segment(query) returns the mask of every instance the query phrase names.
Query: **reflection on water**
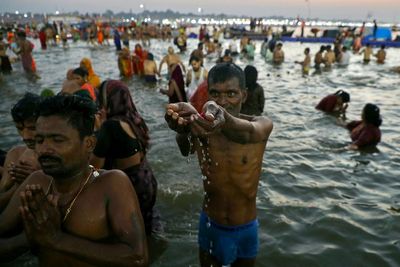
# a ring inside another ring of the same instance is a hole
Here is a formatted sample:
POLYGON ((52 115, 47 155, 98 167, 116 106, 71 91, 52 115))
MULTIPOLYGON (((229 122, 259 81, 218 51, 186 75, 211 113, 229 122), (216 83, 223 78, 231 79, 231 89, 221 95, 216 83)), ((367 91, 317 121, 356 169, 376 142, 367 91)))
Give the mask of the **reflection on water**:
MULTIPOLYGON (((400 66, 400 50, 391 48, 387 50, 388 59, 386 65, 362 64, 361 56, 353 55, 349 67, 302 77, 300 67, 293 62, 303 59, 304 47, 310 47, 312 53, 318 50, 319 44, 284 43, 286 62, 278 69, 257 58, 252 62, 237 58, 236 63, 243 67, 247 64, 254 64, 259 72, 260 84, 264 87, 266 97, 265 114, 274 120, 274 128, 264 157, 257 201, 260 226, 260 249, 256 266, 400 266, 400 192, 400 152, 399 124, 400 75, 388 71, 393 66, 400 66), (379 106, 383 117, 382 140, 377 150, 357 152, 343 149, 350 141, 346 130, 335 125, 335 118, 316 111, 314 107, 321 97, 343 88, 351 94, 351 101, 347 114, 348 119, 358 119, 365 103, 372 102, 379 106)), ((138 109, 146 120, 151 132, 151 146, 149 158, 159 183, 158 208, 161 212, 165 226, 163 237, 168 242, 152 242, 152 246, 158 256, 151 266, 198 266, 197 226, 203 195, 201 173, 196 160, 188 161, 180 155, 173 135, 164 121, 164 107, 168 99, 157 91, 167 85, 165 68, 162 79, 156 86, 149 87, 136 78, 127 81, 138 109)), ((59 90, 67 70, 78 65, 82 57, 91 57, 95 71, 103 78, 118 78, 117 62, 114 47, 90 48, 84 43, 76 43, 65 49, 52 47, 47 51, 34 50, 34 54, 41 79, 36 81, 26 79, 19 64, 14 65, 15 72, 10 76, 5 77, 0 85, 0 148, 6 149, 19 142, 9 114, 10 107, 27 91, 38 92, 45 88, 59 90)), ((165 53, 169 44, 153 40, 151 49, 158 64, 165 53)), ((189 40, 189 52, 182 55, 183 62, 188 62, 189 53, 197 45, 197 40, 189 40)), ((208 69, 213 65, 213 61, 206 60, 205 65, 208 69)), ((36 262, 31 260, 29 265, 35 266, 36 262)), ((20 266, 23 259, 13 265, 20 266)))

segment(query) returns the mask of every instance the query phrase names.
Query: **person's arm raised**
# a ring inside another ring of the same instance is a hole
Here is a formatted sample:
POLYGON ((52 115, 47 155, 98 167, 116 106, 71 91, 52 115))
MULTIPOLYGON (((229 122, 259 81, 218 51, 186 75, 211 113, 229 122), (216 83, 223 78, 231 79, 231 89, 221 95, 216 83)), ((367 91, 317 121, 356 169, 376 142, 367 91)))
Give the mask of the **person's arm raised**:
POLYGON ((226 112, 225 117, 226 122, 222 127, 222 131, 227 138, 239 143, 256 143, 260 142, 267 141, 271 132, 273 128, 273 123, 269 118, 262 116, 255 117, 251 117, 243 115, 239 118, 233 116, 226 112))
POLYGON ((182 155, 187 156, 191 153, 193 153, 192 146, 190 138, 190 129, 189 125, 191 118, 191 116, 198 113, 194 107, 188 103, 183 102, 177 103, 167 105, 165 115, 165 119, 168 124, 169 128, 177 132, 176 139, 177 144, 180 149, 182 155))
MULTIPOLYGON (((203 108, 203 116, 195 116, 196 127, 198 127, 199 135, 208 134, 218 129, 220 129, 225 136, 232 141, 244 144, 247 143, 256 143, 264 141, 267 141, 273 127, 272 121, 266 117, 261 116, 259 117, 254 117, 242 115, 238 118, 233 116, 220 106, 219 106, 213 101, 208 101, 203 108)), ((192 133, 194 127, 192 125, 192 133)))
POLYGON ((159 66, 158 73, 161 74, 162 66, 166 61, 167 63, 167 56, 165 56, 161 61, 159 66))

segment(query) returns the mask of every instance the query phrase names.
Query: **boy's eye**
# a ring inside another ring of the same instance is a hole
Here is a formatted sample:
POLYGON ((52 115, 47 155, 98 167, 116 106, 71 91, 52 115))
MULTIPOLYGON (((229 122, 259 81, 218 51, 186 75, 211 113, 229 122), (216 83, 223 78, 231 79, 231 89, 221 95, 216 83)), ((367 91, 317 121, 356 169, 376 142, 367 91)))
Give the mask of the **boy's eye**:
POLYGON ((38 145, 39 144, 43 143, 43 138, 39 137, 35 137, 35 141, 38 145))
POLYGON ((54 139, 53 137, 53 141, 57 143, 63 142, 64 140, 64 138, 55 137, 54 139))
POLYGON ((217 92, 213 91, 209 93, 211 94, 210 95, 213 97, 218 97, 219 94, 217 92))

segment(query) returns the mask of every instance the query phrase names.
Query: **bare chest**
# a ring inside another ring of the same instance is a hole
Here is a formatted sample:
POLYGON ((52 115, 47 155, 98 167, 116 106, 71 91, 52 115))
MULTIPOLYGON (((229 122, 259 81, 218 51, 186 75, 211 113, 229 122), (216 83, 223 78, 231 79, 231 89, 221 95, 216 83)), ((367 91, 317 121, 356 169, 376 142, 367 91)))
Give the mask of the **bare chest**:
POLYGON ((100 240, 108 238, 110 234, 107 217, 107 201, 102 194, 93 193, 94 189, 81 192, 83 193, 77 197, 75 203, 72 204, 71 196, 60 200, 59 205, 62 221, 67 213, 67 216, 63 223, 65 230, 72 234, 92 240, 100 240), (70 208, 70 212, 68 213, 68 208, 70 208))

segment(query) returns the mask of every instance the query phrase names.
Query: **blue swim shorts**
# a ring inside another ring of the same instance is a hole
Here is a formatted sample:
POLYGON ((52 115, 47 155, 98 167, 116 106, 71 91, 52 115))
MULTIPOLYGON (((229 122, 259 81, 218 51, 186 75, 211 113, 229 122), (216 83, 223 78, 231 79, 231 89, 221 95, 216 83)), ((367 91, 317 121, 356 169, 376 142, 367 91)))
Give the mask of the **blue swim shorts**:
POLYGON ((217 258, 218 261, 223 265, 227 265, 232 263, 238 259, 251 259, 256 257, 259 245, 258 234, 258 220, 256 219, 244 225, 230 226, 221 225, 212 221, 204 212, 201 212, 199 226, 198 242, 201 249, 217 258))

